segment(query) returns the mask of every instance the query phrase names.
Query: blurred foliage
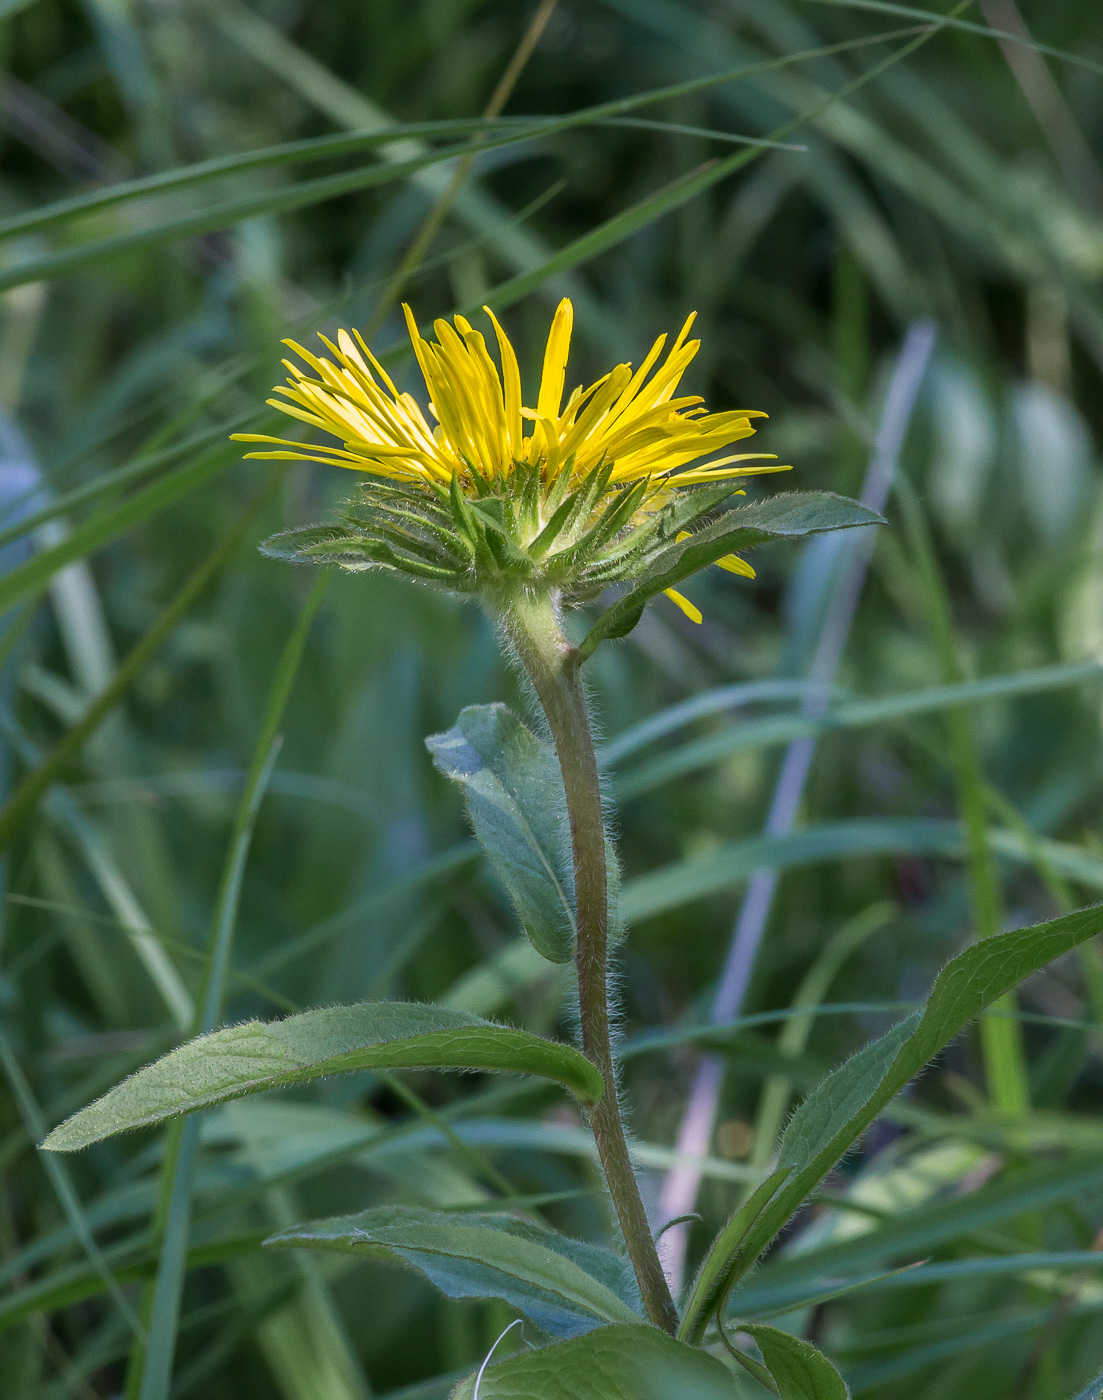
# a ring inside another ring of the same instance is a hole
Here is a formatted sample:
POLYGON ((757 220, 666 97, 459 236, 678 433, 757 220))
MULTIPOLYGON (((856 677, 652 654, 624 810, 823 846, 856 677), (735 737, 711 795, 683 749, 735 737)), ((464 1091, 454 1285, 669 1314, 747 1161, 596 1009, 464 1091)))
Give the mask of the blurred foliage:
MULTIPOLYGON (((426 137, 250 169, 38 227, 34 210, 144 175, 330 133, 475 116, 483 110, 531 15, 508 0, 150 4, 131 0, 0 0, 2 151, 0 281, 0 400, 34 447, 37 481, 13 437, 1 472, 3 735, 8 792, 34 772, 269 483, 246 536, 80 750, 62 753, 43 801, 22 807, 8 848, 0 989, 6 1091, 0 1091, 0 1375, 18 1398, 117 1395, 132 1337, 107 1269, 131 1300, 152 1266, 151 1208, 162 1139, 145 1133, 47 1168, 32 1143, 49 1125, 175 1041, 196 992, 232 820, 280 652, 308 595, 309 576, 259 557, 254 543, 276 529, 319 519, 349 484, 324 468, 243 463, 225 435, 249 422, 279 370, 278 338, 381 319, 372 339, 410 377, 390 282, 450 175, 442 162, 372 185, 380 167, 416 156, 426 137), (297 184, 361 169, 363 187, 324 199, 297 184), (283 212, 220 216, 217 205, 238 200, 283 212)), ((931 316, 939 341, 904 456, 951 595, 955 654, 966 678, 1103 659, 1103 492, 1093 444, 1103 427, 1103 22, 1097 0, 982 0, 942 28, 905 6, 825 0, 559 0, 505 115, 561 114, 744 67, 749 75, 637 109, 638 125, 589 124, 486 149, 402 290, 422 321, 494 297, 533 374, 554 299, 575 297, 577 381, 633 358, 696 307, 703 348, 690 377, 712 406, 767 409, 758 443, 792 461, 800 487, 858 491, 890 363, 909 322, 931 316), (783 147, 733 146, 724 133, 767 138, 801 118, 783 147)), ((334 577, 309 640, 245 872, 227 1019, 373 995, 440 1000, 542 1032, 571 1027, 560 973, 520 953, 508 899, 469 847, 459 798, 433 770, 422 742, 469 703, 522 699, 477 611, 386 579, 334 577)), ((415 1276, 331 1257, 261 1253, 259 1239, 296 1221, 389 1202, 462 1208, 503 1192, 549 1198, 536 1217, 588 1239, 610 1228, 585 1147, 561 1093, 521 1081, 422 1073, 391 1082, 360 1074, 214 1111, 205 1119, 174 1396, 346 1400, 394 1392, 430 1398, 478 1364, 509 1318, 499 1305, 442 1302, 415 1276)), ((877 1128, 756 1279, 793 1277, 814 1248, 833 1280, 911 1262, 1089 1250, 1103 1244, 1103 999, 1098 960, 1062 960, 1022 990, 1033 1109, 1010 1129, 987 1111, 976 1040, 960 1040, 877 1128)), ((837 859, 793 849, 746 1010, 784 1011, 829 940, 888 900, 886 919, 839 967, 826 1000, 865 1008, 821 1016, 788 1072, 796 1094, 927 990, 938 967, 972 935, 961 847, 914 835, 958 814, 944 713, 937 711, 832 732, 819 743, 802 829, 860 822, 870 838, 837 859)), ((886 1400, 1059 1400, 1087 1384, 1103 1358, 1103 1294, 1097 1269, 1017 1266, 860 1290, 783 1318, 837 1359, 856 1394, 886 1400)), ((627 881, 670 867, 684 893, 631 929, 621 971, 626 1033, 701 1023, 726 951, 741 875, 695 896, 691 863, 759 832, 777 771, 777 742, 749 744, 624 802, 618 819, 627 881)), ((1010 926, 1044 918, 1103 889, 1099 685, 1081 681, 969 706, 1010 926)), ((707 619, 697 628, 665 601, 589 671, 607 735, 713 686, 802 673, 821 619, 826 555, 760 551, 758 583, 701 575, 688 589, 707 619)), ((924 572, 896 511, 879 541, 840 683, 864 696, 920 691, 947 679, 923 604, 924 572)), ((744 1190, 764 1080, 783 1063, 771 1022, 730 1042, 724 1105, 692 1243, 700 1249, 744 1190)), ((653 1195, 698 1061, 684 1043, 628 1061, 625 1086, 653 1195)), ((612 791, 648 756, 792 705, 792 697, 707 716, 616 765, 612 791)))

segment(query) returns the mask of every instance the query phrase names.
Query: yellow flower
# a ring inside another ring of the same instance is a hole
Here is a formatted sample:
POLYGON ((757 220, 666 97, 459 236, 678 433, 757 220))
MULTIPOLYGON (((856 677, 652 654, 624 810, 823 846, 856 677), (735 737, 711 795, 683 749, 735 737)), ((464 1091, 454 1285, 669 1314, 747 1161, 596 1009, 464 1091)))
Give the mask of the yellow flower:
MULTIPOLYGON (((535 410, 524 406, 517 358, 510 340, 489 308, 484 308, 494 328, 500 365, 493 360, 484 338, 463 316, 435 321, 436 342, 422 339, 409 307, 404 307, 412 344, 430 396, 431 425, 413 396, 400 391, 357 332, 338 331, 335 342, 319 336, 332 358, 316 355, 292 341, 285 341, 307 367, 285 360, 290 377, 268 404, 341 440, 341 447, 254 434, 234 434, 236 441, 270 444, 275 450, 250 452, 249 457, 320 461, 442 494, 456 482, 465 497, 475 499, 508 487, 513 476, 538 472, 543 504, 530 523, 530 544, 566 493, 590 478, 598 467, 610 469, 595 511, 626 488, 645 483, 629 525, 651 516, 684 489, 788 468, 750 464, 777 460, 767 453, 709 456, 754 433, 750 419, 766 415, 750 409, 708 414, 699 395, 674 395, 701 342, 687 338, 695 316, 690 315, 660 364, 667 337, 660 336, 638 369, 623 363, 586 388, 577 387, 563 400, 573 317, 572 303, 564 298, 555 312, 547 342, 535 410)), ((754 569, 733 554, 717 562, 734 572, 753 578, 754 569)), ((672 588, 667 594, 696 622, 701 613, 672 588)))

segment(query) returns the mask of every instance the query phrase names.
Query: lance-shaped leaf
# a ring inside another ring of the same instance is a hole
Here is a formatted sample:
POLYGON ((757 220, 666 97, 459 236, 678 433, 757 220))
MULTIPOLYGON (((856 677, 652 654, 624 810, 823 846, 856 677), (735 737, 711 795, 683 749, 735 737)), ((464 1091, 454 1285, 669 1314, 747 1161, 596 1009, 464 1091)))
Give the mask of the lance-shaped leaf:
POLYGON ((774 1173, 758 1187, 715 1239, 700 1267, 678 1330, 679 1338, 699 1344, 711 1316, 722 1303, 742 1257, 744 1240, 750 1229, 790 1173, 790 1169, 781 1169, 774 1173))
POLYGON ((457 1214, 426 1209, 386 1206, 349 1216, 297 1225, 270 1237, 264 1244, 276 1247, 305 1247, 389 1261, 418 1271, 450 1298, 498 1298, 517 1309, 544 1331, 556 1337, 576 1337, 607 1323, 638 1323, 641 1319, 638 1291, 626 1260, 600 1247, 572 1239, 552 1230, 503 1214, 457 1214))
POLYGON ((746 1325, 739 1329, 752 1337, 762 1354, 764 1366, 743 1355, 737 1349, 733 1353, 751 1374, 769 1387, 782 1400, 848 1400, 848 1389, 832 1363, 810 1343, 778 1329, 764 1325, 746 1325))
POLYGON ((746 549, 774 539, 795 538, 833 530, 883 523, 882 517, 861 504, 832 493, 787 493, 728 511, 716 521, 663 552, 650 570, 598 619, 579 648, 584 661, 601 641, 624 636, 636 626, 648 600, 731 552, 746 549))
MULTIPOLYGON (((515 1355, 500 1363, 488 1365, 478 1380, 478 1400, 733 1400, 734 1378, 722 1363, 702 1350, 684 1345, 649 1326, 615 1325, 594 1330, 583 1337, 515 1355)), ((453 1400, 475 1400, 477 1375, 472 1375, 453 1391, 453 1400)))
POLYGON ((599 1070, 574 1048, 466 1013, 423 1004, 383 1002, 315 1010, 270 1023, 251 1021, 196 1038, 139 1071, 54 1129, 42 1145, 49 1151, 74 1151, 115 1133, 155 1123, 248 1094, 353 1070, 426 1068, 530 1073, 560 1082, 584 1101, 596 1101, 603 1091, 599 1070))
POLYGON ((474 831, 511 898, 519 918, 535 949, 552 962, 566 962, 572 958, 576 933, 567 810, 561 776, 553 750, 534 735, 504 704, 464 708, 453 729, 425 740, 439 770, 463 787, 474 831))
MULTIPOLYGON (((1103 905, 1097 905, 1050 921, 984 939, 954 958, 939 975, 923 1011, 914 1013, 880 1038, 868 1044, 826 1078, 800 1105, 783 1136, 779 1154, 779 1169, 789 1169, 792 1175, 748 1231, 739 1270, 740 1277, 814 1188, 835 1165, 909 1081, 981 1011, 1036 970, 1103 930, 1103 905)), ((732 1297, 732 1309, 738 1314, 739 1292, 732 1297)))

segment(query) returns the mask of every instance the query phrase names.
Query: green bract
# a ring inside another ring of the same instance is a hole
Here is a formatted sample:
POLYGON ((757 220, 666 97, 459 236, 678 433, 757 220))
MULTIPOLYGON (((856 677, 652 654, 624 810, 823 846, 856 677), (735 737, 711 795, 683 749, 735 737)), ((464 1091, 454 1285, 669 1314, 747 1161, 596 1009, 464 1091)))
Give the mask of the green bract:
POLYGON ((453 591, 503 600, 517 588, 556 592, 568 607, 591 600, 610 584, 632 584, 627 596, 606 614, 601 635, 619 636, 632 629, 648 599, 730 554, 771 540, 878 523, 881 517, 857 503, 830 493, 787 493, 720 512, 717 508, 733 494, 733 485, 689 487, 641 520, 635 517, 648 483, 611 488, 606 464, 561 499, 544 490, 537 468, 522 468, 470 500, 455 486, 412 486, 368 479, 338 513, 338 522, 279 533, 262 546, 270 557, 302 563, 332 563, 352 572, 379 568, 453 591))
POLYGON ((595 468, 578 486, 566 493, 567 472, 547 491, 537 467, 522 466, 492 486, 478 477, 479 493, 471 500, 456 485, 412 486, 376 480, 366 480, 338 513, 339 524, 291 531, 275 536, 263 546, 270 556, 302 562, 336 563, 348 570, 383 568, 463 593, 497 592, 508 581, 560 589, 569 603, 581 602, 595 596, 609 583, 635 579, 652 567, 674 543, 679 533, 698 523, 732 492, 733 486, 690 488, 637 524, 631 520, 647 493, 647 481, 611 488, 611 464, 595 468))

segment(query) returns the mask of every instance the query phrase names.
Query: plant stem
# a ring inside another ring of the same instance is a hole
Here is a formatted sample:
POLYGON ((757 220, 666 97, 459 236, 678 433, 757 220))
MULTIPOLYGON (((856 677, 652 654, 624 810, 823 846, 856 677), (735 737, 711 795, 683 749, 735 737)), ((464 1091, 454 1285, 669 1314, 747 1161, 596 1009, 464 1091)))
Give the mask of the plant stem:
POLYGON ((562 635, 554 597, 511 597, 498 615, 544 710, 562 772, 572 842, 577 928, 576 965, 583 1052, 599 1067, 606 1087, 601 1100, 588 1111, 601 1163, 650 1322, 673 1335, 677 1327, 677 1314, 648 1222, 633 1169, 620 1110, 611 1041, 608 978, 608 894, 606 838, 598 770, 577 650, 562 635))

